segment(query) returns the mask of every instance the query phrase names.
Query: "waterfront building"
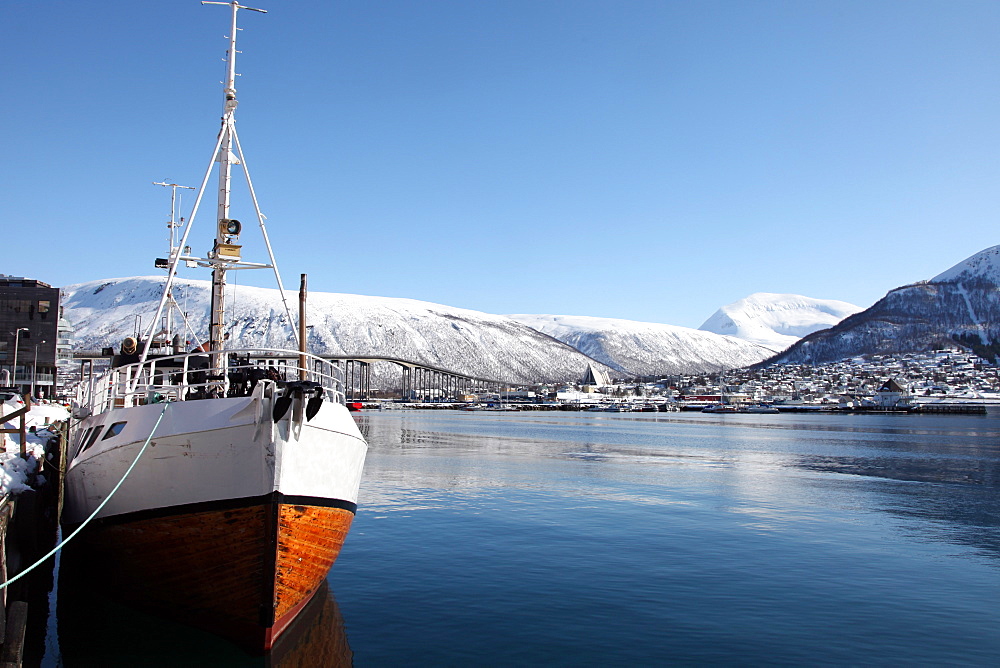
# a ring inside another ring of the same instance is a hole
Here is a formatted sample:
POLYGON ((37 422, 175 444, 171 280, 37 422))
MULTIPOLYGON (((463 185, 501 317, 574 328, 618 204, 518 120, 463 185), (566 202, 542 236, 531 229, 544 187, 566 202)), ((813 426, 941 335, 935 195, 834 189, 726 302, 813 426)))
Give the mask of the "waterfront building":
POLYGON ((890 378, 875 392, 875 401, 876 405, 882 408, 895 408, 910 404, 910 394, 895 378, 890 378))
POLYGON ((0 368, 9 370, 11 384, 23 393, 34 391, 36 396, 50 397, 54 393, 56 370, 56 354, 59 337, 60 291, 44 282, 28 278, 0 275, 0 368))

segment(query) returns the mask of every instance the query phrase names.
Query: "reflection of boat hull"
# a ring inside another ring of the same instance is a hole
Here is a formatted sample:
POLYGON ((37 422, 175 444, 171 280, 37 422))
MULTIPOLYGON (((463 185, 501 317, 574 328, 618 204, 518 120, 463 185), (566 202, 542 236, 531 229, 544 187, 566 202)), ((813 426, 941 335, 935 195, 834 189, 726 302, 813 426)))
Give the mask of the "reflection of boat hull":
POLYGON ((70 450, 77 453, 66 474, 66 528, 78 526, 107 496, 137 456, 154 422, 162 412, 164 419, 135 468, 81 537, 89 544, 114 580, 114 591, 129 600, 227 636, 256 649, 268 649, 320 585, 340 551, 354 515, 366 447, 354 421, 343 405, 326 400, 310 421, 304 416, 303 398, 297 398, 275 422, 276 393, 270 382, 261 382, 251 396, 170 403, 165 412, 161 404, 139 405, 98 414, 82 421, 70 450), (109 424, 126 423, 120 433, 86 444, 87 433, 110 433, 109 424))
POLYGON ((350 647, 344 622, 332 593, 324 580, 316 595, 271 650, 269 665, 274 668, 310 666, 324 666, 332 668, 350 668, 353 664, 353 653, 350 647))
POLYGON ((71 543, 63 554, 60 566, 57 606, 59 665, 101 665, 106 667, 141 665, 154 656, 156 665, 253 665, 278 667, 319 666, 351 666, 352 654, 341 614, 326 581, 322 581, 316 593, 292 622, 266 655, 253 659, 242 650, 216 636, 183 626, 160 617, 152 617, 107 598, 106 578, 93 576, 99 563, 88 558, 92 553, 78 551, 71 543))

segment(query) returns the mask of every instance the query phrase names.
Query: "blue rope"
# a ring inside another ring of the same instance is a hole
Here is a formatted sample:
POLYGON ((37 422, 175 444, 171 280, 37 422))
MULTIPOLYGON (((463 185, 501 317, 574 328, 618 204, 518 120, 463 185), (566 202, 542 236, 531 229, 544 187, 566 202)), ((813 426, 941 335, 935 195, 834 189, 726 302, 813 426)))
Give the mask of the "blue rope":
POLYGON ((31 571, 57 552, 85 528, 104 507, 128 477, 151 441, 170 403, 166 402, 150 433, 142 447, 120 481, 115 486, 108 495, 85 521, 75 530, 44 556, 29 567, 0 585, 0 591, 31 571))

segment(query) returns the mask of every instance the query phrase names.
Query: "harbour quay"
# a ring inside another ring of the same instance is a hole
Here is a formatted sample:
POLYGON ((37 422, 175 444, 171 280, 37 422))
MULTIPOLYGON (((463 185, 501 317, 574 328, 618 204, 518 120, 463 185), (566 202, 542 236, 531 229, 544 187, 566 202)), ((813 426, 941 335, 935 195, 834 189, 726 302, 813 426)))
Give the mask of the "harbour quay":
POLYGON ((0 668, 36 664, 43 655, 50 601, 49 596, 54 586, 55 552, 62 501, 62 486, 68 430, 68 412, 63 406, 44 401, 33 403, 30 395, 21 395, 13 387, 0 387, 0 439, 4 447, 0 451, 4 475, 0 484, 0 600, 0 668))

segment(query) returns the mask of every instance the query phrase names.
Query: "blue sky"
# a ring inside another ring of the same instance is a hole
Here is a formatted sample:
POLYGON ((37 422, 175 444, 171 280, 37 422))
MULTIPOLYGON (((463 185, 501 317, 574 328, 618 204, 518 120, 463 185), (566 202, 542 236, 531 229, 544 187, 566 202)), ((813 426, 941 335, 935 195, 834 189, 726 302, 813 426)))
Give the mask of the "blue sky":
MULTIPOLYGON (((933 276, 983 248, 999 244, 1000 190, 1000 2, 551 1, 451 2, 256 0, 269 14, 241 12, 238 128, 286 285, 297 286, 299 273, 308 273, 311 290, 413 298, 489 312, 593 315, 697 327, 720 306, 755 292, 786 292, 869 305, 893 287, 933 276)), ((63 285, 102 278, 155 274, 152 258, 165 253, 170 194, 153 180, 199 185, 218 130, 228 9, 190 0, 77 2, 8 0, 0 10, 0 56, 3 66, 0 220, 4 237, 0 271, 63 285)), ((213 234, 207 206, 191 239, 197 253, 208 251, 213 234)), ((238 272, 237 283, 271 286, 270 272, 238 272)), ((238 197, 232 213, 246 223, 254 219, 248 203, 238 197)), ((246 256, 266 257, 245 232, 246 256)))

